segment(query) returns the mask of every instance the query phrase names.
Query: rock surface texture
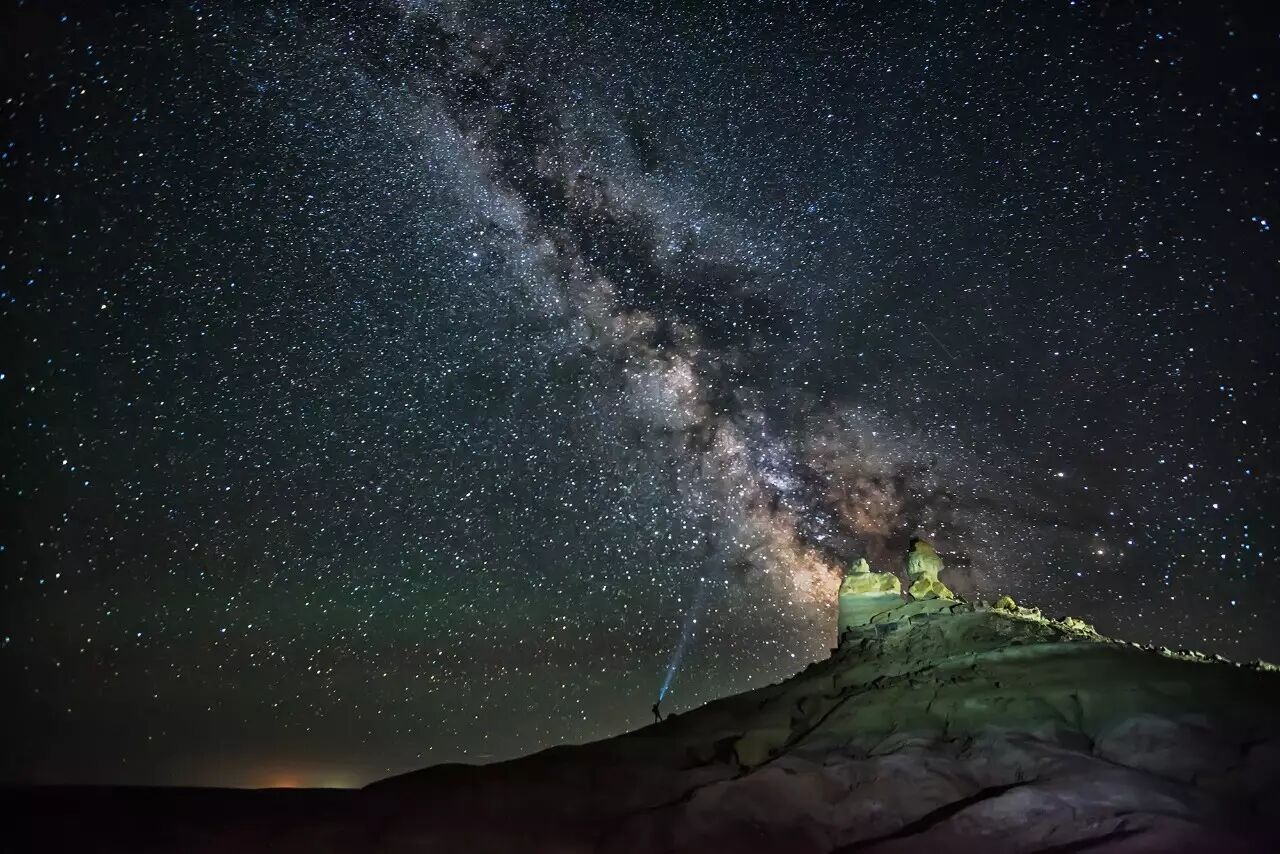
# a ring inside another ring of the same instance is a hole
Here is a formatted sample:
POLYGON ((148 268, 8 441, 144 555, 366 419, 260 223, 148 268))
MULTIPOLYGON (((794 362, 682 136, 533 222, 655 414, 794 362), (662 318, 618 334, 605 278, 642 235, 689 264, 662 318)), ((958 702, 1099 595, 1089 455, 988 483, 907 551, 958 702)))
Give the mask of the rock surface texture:
POLYGON ((314 813, 217 804, 218 793, 154 794, 94 812, 91 797, 62 790, 29 790, 6 795, 41 832, 41 850, 78 850, 80 828, 93 828, 91 850, 468 852, 529 851, 586 852, 1055 852, 1280 851, 1273 818, 1280 809, 1280 675, 1267 665, 1244 666, 1106 640, 1083 623, 1047 620, 1028 608, 986 609, 943 598, 900 604, 847 631, 834 655, 779 684, 727 698, 626 735, 490 766, 442 766, 383 781, 355 793, 333 794, 314 813))

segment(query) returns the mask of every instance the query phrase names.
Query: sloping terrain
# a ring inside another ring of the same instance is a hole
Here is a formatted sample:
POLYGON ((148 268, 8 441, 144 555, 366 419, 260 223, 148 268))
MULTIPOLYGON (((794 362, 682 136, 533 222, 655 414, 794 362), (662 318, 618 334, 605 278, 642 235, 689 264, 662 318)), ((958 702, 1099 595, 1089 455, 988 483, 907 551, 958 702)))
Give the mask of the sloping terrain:
POLYGON ((624 736, 489 766, 439 766, 377 783, 359 792, 286 802, 263 794, 117 792, 110 809, 101 807, 108 794, 48 789, 13 793, 46 850, 337 851, 684 851, 875 852, 922 851, 1280 851, 1280 837, 1268 820, 1280 806, 1280 676, 1265 664, 1248 666, 1106 640, 1078 621, 1056 622, 1022 609, 994 610, 941 599, 903 604, 850 631, 830 658, 779 684, 725 699, 624 736))

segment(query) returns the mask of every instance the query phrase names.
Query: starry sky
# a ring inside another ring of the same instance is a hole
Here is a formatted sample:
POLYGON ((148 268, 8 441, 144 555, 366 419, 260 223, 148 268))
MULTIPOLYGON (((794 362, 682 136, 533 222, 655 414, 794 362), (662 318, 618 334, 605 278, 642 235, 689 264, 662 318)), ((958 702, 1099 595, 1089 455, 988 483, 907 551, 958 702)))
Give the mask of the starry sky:
POLYGON ((348 786, 440 761, 487 762, 646 724, 675 649, 684 651, 663 708, 673 712, 783 678, 828 653, 841 568, 857 557, 899 572, 911 536, 928 537, 948 563, 943 578, 968 598, 1005 594, 1130 639, 1245 658, 1280 657, 1275 470, 1278 170, 1277 26, 1242 4, 1168 2, 668 4, 401 2, 61 3, 5 2, 0 161, 0 437, 0 662, 8 721, 0 781, 348 786))

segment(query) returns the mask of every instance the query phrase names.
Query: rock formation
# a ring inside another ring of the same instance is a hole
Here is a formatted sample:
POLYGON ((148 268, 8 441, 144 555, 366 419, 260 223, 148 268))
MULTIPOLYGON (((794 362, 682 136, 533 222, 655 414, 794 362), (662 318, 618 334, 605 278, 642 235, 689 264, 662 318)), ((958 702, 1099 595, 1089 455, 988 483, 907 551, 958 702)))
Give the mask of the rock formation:
POLYGON ((892 574, 873 572, 865 558, 861 558, 851 566, 840 587, 838 597, 839 601, 838 634, 842 635, 848 628, 865 625, 876 615, 901 605, 903 601, 900 580, 892 574))
POLYGON ((1014 599, 1006 594, 999 597, 992 606, 994 609, 1009 611, 1016 611, 1017 607, 1014 599))
POLYGON ((954 595, 938 577, 939 573, 943 568, 943 561, 930 544, 923 540, 917 539, 912 542, 912 547, 908 557, 908 574, 912 582, 908 592, 916 600, 940 598, 945 599, 953 599, 954 595))
MULTIPOLYGON (((831 657, 782 682, 721 700, 618 737, 487 766, 437 766, 350 792, 298 793, 295 801, 273 793, 107 790, 108 794, 29 790, 5 794, 20 850, 308 852, 788 852, 816 854, 867 852, 1235 852, 1280 850, 1273 817, 1280 808, 1280 677, 1270 665, 1243 665, 1103 638, 1080 621, 1055 621, 1008 601, 998 610, 938 597, 907 602, 897 604, 847 628, 831 657), (23 832, 36 841, 24 849, 23 832)), ((844 596, 890 595, 896 587, 860 563, 841 589, 844 596)))

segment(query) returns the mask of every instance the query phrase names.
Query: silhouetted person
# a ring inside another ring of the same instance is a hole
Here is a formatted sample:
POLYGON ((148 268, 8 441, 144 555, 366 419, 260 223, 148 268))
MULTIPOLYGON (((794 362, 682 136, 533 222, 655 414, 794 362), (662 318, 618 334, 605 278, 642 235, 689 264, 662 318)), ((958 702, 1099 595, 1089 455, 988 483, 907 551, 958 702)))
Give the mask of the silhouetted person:
POLYGON ((660 712, 660 700, 653 705, 652 710, 655 717, 655 722, 662 722, 662 716, 660 712))

